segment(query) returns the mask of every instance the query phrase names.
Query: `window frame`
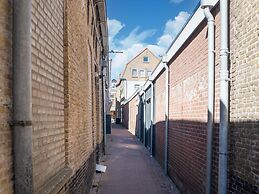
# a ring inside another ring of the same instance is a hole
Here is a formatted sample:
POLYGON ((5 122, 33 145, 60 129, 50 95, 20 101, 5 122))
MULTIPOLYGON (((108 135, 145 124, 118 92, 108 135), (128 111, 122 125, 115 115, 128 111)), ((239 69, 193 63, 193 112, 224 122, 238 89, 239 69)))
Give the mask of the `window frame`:
POLYGON ((150 58, 148 56, 144 56, 143 59, 144 64, 145 63, 149 63, 150 62, 150 58), (146 57, 147 61, 145 59, 146 57))
POLYGON ((139 77, 147 77, 146 76, 146 74, 145 69, 140 69, 139 72, 139 77), (142 76, 140 72, 143 71, 144 72, 143 76, 142 76))
POLYGON ((138 69, 136 68, 132 68, 131 73, 131 75, 133 78, 137 78, 138 76, 138 69), (134 69, 136 71, 136 75, 133 74, 134 69))

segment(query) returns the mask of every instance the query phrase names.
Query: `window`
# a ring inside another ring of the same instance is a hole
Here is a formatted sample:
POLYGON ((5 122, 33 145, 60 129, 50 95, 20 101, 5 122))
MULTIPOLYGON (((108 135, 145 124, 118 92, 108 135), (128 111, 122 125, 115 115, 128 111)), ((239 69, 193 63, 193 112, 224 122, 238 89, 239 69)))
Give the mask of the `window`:
POLYGON ((148 70, 147 73, 148 77, 150 77, 152 73, 152 71, 148 70))
POLYGON ((143 62, 147 62, 145 63, 149 62, 149 57, 145 57, 147 56, 143 57, 143 62))
POLYGON ((139 70, 139 76, 141 77, 145 77, 145 70, 141 69, 143 70, 139 70))
POLYGON ((132 69, 132 77, 138 77, 138 73, 137 69, 132 69))
POLYGON ((134 87, 134 89, 137 89, 141 86, 139 84, 135 84, 134 87))

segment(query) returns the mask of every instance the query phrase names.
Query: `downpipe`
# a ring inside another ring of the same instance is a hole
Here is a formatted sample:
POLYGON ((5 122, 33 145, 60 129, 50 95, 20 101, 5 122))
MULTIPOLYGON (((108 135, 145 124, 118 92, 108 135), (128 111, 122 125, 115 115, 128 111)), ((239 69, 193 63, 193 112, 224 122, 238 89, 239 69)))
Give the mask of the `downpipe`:
POLYGON ((228 40, 229 35, 228 22, 228 6, 229 0, 220 0, 220 7, 221 29, 221 40, 220 59, 221 63, 220 82, 220 116, 219 139, 219 161, 218 184, 218 194, 227 194, 227 171, 228 165, 227 167, 228 153, 228 139, 229 117, 229 80, 230 82, 229 75, 229 66, 228 62, 229 58, 229 50, 228 46, 229 38, 228 40))
POLYGON ((143 113, 143 120, 144 124, 143 135, 143 142, 145 147, 146 145, 146 92, 147 91, 143 90, 144 94, 143 95, 144 98, 143 103, 143 110, 144 108, 143 113))
POLYGON ((151 158, 153 155, 153 138, 154 122, 154 85, 152 80, 149 80, 151 85, 151 138, 150 136, 151 140, 150 146, 151 158))
POLYGON ((14 6, 13 13, 13 139, 14 161, 14 192, 18 194, 33 194, 33 172, 32 149, 32 82, 31 71, 32 67, 31 54, 31 15, 32 14, 31 7, 31 0, 14 0, 13 5, 14 6))
POLYGON ((169 110, 169 69, 167 63, 168 63, 167 58, 167 56, 164 56, 163 58, 163 62, 165 70, 166 79, 165 80, 165 113, 165 136, 164 153, 164 172, 167 176, 168 170, 168 126, 169 120, 168 116, 169 110))
POLYGON ((214 117, 214 102, 215 88, 214 84, 215 74, 215 20, 213 16, 210 11, 210 6, 205 6, 201 8, 205 9, 204 10, 204 14, 207 20, 208 30, 208 105, 207 126, 207 145, 206 176, 206 194, 210 194, 211 192, 211 188, 212 166, 212 157, 213 147, 212 149, 213 143, 213 137, 214 131, 213 133, 214 117))

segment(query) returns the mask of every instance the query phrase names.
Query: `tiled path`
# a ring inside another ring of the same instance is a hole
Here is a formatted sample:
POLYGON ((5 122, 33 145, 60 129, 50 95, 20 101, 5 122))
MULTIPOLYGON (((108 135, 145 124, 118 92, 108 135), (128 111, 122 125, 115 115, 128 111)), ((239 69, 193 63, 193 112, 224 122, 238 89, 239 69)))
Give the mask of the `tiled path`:
POLYGON ((107 166, 107 172, 99 176, 100 182, 99 180, 98 188, 96 188, 98 194, 170 194, 178 194, 169 178, 164 175, 162 169, 154 159, 155 158, 150 157, 150 154, 144 146, 131 134, 124 128, 120 125, 113 125, 112 135, 108 137, 108 144, 106 150, 106 155, 103 160, 102 164, 107 166))

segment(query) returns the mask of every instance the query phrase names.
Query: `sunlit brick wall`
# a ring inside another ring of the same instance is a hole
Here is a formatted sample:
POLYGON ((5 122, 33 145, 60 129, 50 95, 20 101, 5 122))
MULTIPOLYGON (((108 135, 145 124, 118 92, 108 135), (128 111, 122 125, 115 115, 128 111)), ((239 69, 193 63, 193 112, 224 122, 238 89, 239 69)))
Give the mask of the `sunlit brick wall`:
POLYGON ((154 111, 154 139, 155 137, 154 143, 155 141, 154 150, 154 155, 156 159, 163 168, 164 166, 164 155, 165 141, 164 143, 165 137, 165 88, 166 84, 165 79, 165 72, 163 72, 155 82, 154 87, 154 106, 155 104, 154 111))
MULTIPOLYGON (((168 144, 168 174, 183 193, 204 193, 205 186, 206 158, 207 121, 207 104, 208 76, 207 59, 208 48, 207 29, 206 20, 200 25, 186 42, 182 48, 169 63, 170 78, 169 101, 169 121, 168 144)), ((218 8, 212 12, 215 14, 215 31, 216 38, 215 42, 216 46, 215 89, 215 129, 213 167, 213 189, 216 190, 217 186, 217 178, 216 174, 217 170, 217 140, 216 136, 218 128, 219 92, 219 34, 220 30, 218 8)))

